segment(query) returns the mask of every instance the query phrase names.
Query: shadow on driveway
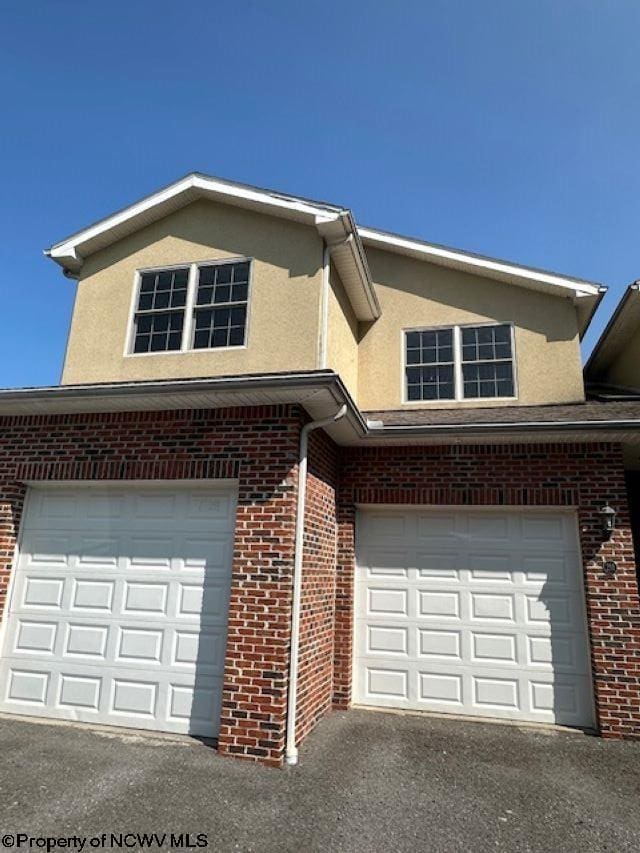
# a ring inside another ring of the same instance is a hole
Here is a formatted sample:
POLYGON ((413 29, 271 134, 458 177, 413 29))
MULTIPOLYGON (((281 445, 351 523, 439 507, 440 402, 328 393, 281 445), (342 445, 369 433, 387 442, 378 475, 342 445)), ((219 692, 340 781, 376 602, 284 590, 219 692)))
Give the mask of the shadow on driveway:
POLYGON ((204 744, 62 726, 0 719, 0 811, 2 832, 18 831, 36 835, 97 835, 104 832, 206 833, 211 851, 414 851, 608 851, 618 853, 640 850, 640 744, 606 741, 583 735, 354 710, 326 718, 302 747, 300 766, 280 771, 219 757, 204 744))

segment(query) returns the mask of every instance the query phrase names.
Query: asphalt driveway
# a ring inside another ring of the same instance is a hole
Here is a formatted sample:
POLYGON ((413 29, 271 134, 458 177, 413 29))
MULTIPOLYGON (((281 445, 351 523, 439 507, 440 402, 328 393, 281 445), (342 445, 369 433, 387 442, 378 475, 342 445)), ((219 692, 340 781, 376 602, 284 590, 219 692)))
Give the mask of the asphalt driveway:
MULTIPOLYGON (((40 836, 97 836, 103 833, 180 833, 207 834, 208 850, 221 851, 576 851, 637 851, 640 847, 640 744, 605 741, 583 735, 518 729, 506 726, 351 710, 325 719, 303 746, 300 766, 282 772, 219 757, 205 744, 4 719, 0 719, 0 831, 40 836)), ((128 838, 126 849, 142 849, 144 844, 128 838)), ((163 850, 178 849, 167 836, 163 850)))

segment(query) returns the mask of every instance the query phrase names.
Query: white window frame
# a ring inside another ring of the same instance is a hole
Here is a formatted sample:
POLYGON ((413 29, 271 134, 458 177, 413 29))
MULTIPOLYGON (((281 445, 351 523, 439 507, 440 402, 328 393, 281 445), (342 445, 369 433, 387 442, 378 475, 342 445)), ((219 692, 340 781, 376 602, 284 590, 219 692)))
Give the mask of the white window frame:
POLYGON ((518 399, 518 384, 515 342, 515 324, 511 321, 486 321, 481 322, 458 324, 444 324, 436 326, 428 326, 406 327, 401 329, 401 401, 403 405, 412 406, 444 406, 455 403, 464 403, 472 406, 479 403, 491 402, 495 403, 514 401, 518 399), (511 357, 514 394, 508 397, 464 397, 462 347, 462 329, 468 328, 493 327, 496 326, 510 326, 511 357), (453 330, 454 397, 445 399, 427 400, 408 400, 407 374, 407 352, 406 337, 408 332, 442 331, 440 330, 453 330))
POLYGON ((187 353, 212 353, 246 349, 249 343, 250 313, 254 258, 241 256, 243 257, 220 258, 154 266, 142 267, 135 271, 123 357, 175 356, 187 353), (199 268, 238 263, 249 263, 249 269, 247 295, 247 311, 245 323, 245 337, 244 344, 221 347, 193 348, 195 330, 194 325, 199 268), (184 311, 184 315, 181 345, 180 349, 137 353, 133 351, 135 343, 135 320, 140 292, 142 275, 148 273, 155 273, 187 268, 188 272, 187 292, 185 305, 180 309, 166 309, 167 312, 180 310, 184 311))

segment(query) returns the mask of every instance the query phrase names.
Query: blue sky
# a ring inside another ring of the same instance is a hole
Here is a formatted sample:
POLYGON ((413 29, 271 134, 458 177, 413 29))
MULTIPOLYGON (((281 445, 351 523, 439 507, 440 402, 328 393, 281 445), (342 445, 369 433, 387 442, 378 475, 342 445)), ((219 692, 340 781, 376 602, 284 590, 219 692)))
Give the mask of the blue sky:
POLYGON ((628 282, 640 277, 640 65, 637 48, 640 19, 639 0, 442 0, 258 2, 131 0, 105 3, 0 1, 0 179, 0 268, 4 320, 0 348, 0 386, 54 384, 59 380, 74 287, 41 252, 53 242, 192 170, 348 205, 359 222, 454 246, 603 282, 610 288, 584 345, 587 353, 628 282))

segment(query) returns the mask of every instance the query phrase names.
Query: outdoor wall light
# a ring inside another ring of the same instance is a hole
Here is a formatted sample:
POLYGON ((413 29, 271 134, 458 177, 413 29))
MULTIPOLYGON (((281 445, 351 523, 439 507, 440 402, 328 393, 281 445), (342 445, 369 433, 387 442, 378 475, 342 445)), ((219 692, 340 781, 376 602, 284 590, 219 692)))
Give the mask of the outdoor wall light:
POLYGON ((606 534, 611 534, 615 527, 616 511, 608 504, 606 504, 598 510, 601 521, 602 532, 606 534))

